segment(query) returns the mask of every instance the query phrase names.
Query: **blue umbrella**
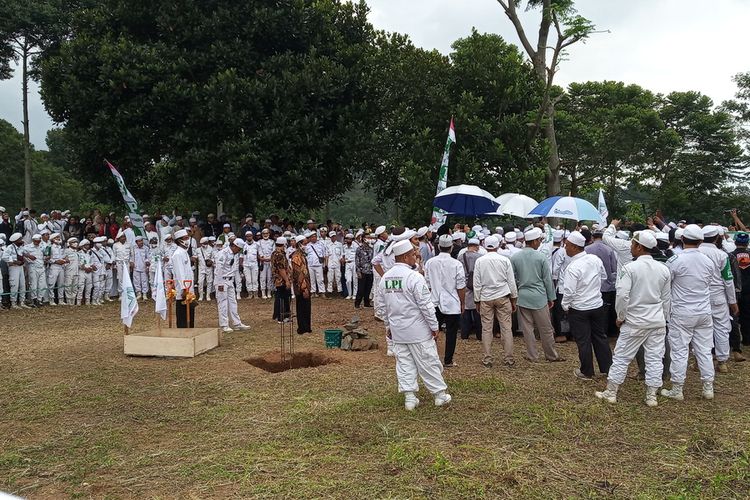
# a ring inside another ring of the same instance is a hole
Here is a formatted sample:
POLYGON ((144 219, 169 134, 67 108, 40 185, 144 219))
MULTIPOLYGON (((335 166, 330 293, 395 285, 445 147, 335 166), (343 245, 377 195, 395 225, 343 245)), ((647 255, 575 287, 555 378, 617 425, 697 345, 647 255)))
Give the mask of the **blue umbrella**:
POLYGON ((484 190, 472 185, 459 185, 449 187, 440 192, 434 199, 433 204, 436 207, 456 215, 476 217, 487 213, 496 211, 499 205, 491 194, 484 190))
POLYGON ((569 197, 555 196, 544 200, 535 208, 529 212, 529 216, 545 217, 569 219, 579 221, 585 220, 598 221, 601 219, 599 212, 590 202, 576 197, 569 197))

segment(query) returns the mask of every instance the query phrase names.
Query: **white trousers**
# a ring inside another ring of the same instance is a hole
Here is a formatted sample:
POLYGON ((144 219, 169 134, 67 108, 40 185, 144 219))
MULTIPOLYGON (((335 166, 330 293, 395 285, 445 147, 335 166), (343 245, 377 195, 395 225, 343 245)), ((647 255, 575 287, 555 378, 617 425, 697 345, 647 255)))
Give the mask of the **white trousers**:
POLYGON ((86 303, 89 304, 91 300, 91 296, 93 285, 93 273, 80 272, 79 274, 77 292, 77 297, 78 305, 82 305, 84 296, 86 299, 86 303))
POLYGON ((259 273, 259 286, 261 291, 265 293, 266 291, 271 289, 272 281, 272 276, 271 271, 270 262, 263 262, 263 269, 259 273))
POLYGON ((712 299, 712 305, 713 337, 716 357, 719 362, 726 362, 729 358, 730 352, 729 337, 731 329, 731 319, 728 305, 725 300, 715 303, 712 299))
MULTIPOLYGON (((374 311, 378 310, 379 303, 383 300, 379 285, 379 283, 382 278, 374 269, 373 274, 374 281, 373 286, 373 303, 374 311)), ((375 318, 384 319, 379 317, 375 311, 375 318)))
POLYGON ((44 266, 32 265, 28 265, 29 287, 29 291, 32 300, 37 300, 42 301, 46 300, 47 284, 44 266))
POLYGON ((78 293, 79 273, 77 269, 73 268, 65 268, 65 302, 69 305, 75 305, 75 301, 78 293))
POLYGON ((133 281, 134 289, 135 293, 147 294, 149 290, 149 279, 147 271, 145 270, 134 270, 133 275, 133 281))
POLYGON ((381 278, 381 277, 373 268, 373 285, 370 294, 370 299, 372 302, 374 307, 375 303, 374 300, 377 293, 378 286, 381 278))
POLYGON ((114 277, 114 273, 112 268, 108 269, 105 269, 104 273, 105 273, 104 293, 107 298, 111 297, 113 291, 114 277))
POLYGON ((15 305, 20 302, 21 303, 25 301, 26 291, 26 285, 24 271, 24 266, 8 266, 9 276, 9 290, 11 302, 11 305, 15 305))
POLYGON ((104 294, 104 287, 106 280, 106 276, 104 270, 98 270, 92 274, 93 281, 92 285, 93 291, 92 303, 97 304, 101 304, 104 294))
POLYGON ((341 277, 340 264, 336 262, 333 266, 329 265, 328 270, 327 277, 328 281, 327 286, 327 292, 333 292, 333 286, 335 283, 335 288, 337 292, 341 292, 341 277))
POLYGON ((199 298, 203 300, 204 294, 204 288, 205 290, 205 295, 209 297, 213 289, 214 277, 214 267, 207 267, 200 270, 198 277, 198 286, 199 298))
POLYGON ((242 324, 238 314, 235 287, 231 284, 226 284, 222 286, 224 291, 219 291, 219 285, 216 286, 216 296, 218 308, 219 324, 220 328, 242 324))
POLYGON ((311 293, 325 293, 324 279, 323 266, 316 266, 314 267, 309 267, 309 271, 311 283, 311 293))
POLYGON ((240 295, 242 290, 242 276, 240 267, 239 266, 235 269, 234 276, 234 285, 237 299, 240 299, 240 295))
POLYGON ((432 339, 421 343, 409 344, 393 343, 393 349, 396 360, 396 370, 399 392, 415 392, 419 391, 418 380, 418 375, 430 393, 434 394, 446 390, 447 386, 442 376, 443 368, 437 349, 437 343, 432 339))
POLYGON ((714 378, 714 368, 711 350, 713 346, 713 338, 712 317, 708 314, 696 316, 682 316, 672 315, 669 327, 668 339, 670 346, 670 356, 671 360, 670 375, 672 383, 684 384, 687 368, 689 352, 689 348, 692 344, 694 354, 701 374, 701 380, 705 382, 712 382, 714 378))
POLYGON ((257 293, 259 284, 259 269, 257 265, 253 265, 249 266, 243 266, 243 271, 245 279, 245 287, 248 293, 257 293))
POLYGON ((346 263, 345 268, 345 277, 347 289, 348 293, 350 297, 355 298, 357 294, 358 288, 358 281, 356 273, 356 266, 354 262, 346 263))
POLYGON ((620 333, 614 350, 612 363, 608 375, 608 381, 620 385, 624 383, 629 365, 635 357, 640 347, 644 346, 644 357, 646 368, 646 386, 658 388, 662 386, 663 362, 665 348, 666 328, 650 329, 635 329, 624 324, 620 329, 620 333))
POLYGON ((47 282, 49 290, 48 293, 49 301, 54 302, 55 292, 56 290, 59 303, 63 304, 64 290, 64 281, 65 275, 63 265, 52 264, 48 270, 47 282))

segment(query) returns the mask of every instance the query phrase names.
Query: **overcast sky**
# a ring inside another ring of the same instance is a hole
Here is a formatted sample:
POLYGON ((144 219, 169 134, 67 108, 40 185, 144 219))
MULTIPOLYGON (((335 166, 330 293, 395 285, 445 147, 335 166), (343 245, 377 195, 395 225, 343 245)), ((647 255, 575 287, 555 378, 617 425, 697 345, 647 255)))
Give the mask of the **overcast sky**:
MULTIPOLYGON (((578 44, 570 48, 569 60, 562 63, 557 83, 564 85, 576 81, 615 80, 638 84, 655 92, 665 93, 676 90, 697 90, 711 97, 717 103, 733 97, 735 90, 731 77, 736 73, 750 71, 750 58, 748 54, 747 22, 750 18, 750 0, 592 0, 577 0, 578 12, 594 22, 598 29, 610 32, 596 34, 585 44, 578 44)), ((370 20, 377 28, 409 34, 416 45, 448 54, 453 41, 470 33, 473 26, 481 32, 496 32, 512 43, 518 42, 515 32, 496 0, 369 0, 371 11, 370 20)), ((0 83, 0 117, 22 130, 20 79, 16 77, 0 83)), ((46 148, 44 141, 46 131, 53 126, 39 98, 37 88, 33 85, 30 106, 31 140, 39 148, 46 148)), ((536 31, 530 28, 538 21, 538 12, 523 13, 531 37, 536 31)))

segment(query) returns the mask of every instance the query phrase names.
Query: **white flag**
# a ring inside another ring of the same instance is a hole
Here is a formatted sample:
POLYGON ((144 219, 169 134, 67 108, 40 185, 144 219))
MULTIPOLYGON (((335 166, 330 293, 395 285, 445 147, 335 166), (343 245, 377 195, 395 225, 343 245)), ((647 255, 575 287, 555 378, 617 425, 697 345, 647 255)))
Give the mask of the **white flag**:
POLYGON ((609 215, 608 211, 604 197, 603 190, 600 188, 599 192, 598 207, 597 207, 600 215, 602 224, 606 224, 609 215))
POLYGON ((161 316, 162 320, 166 320, 167 314, 167 308, 165 288, 162 267, 162 260, 158 257, 155 263, 156 267, 154 280, 156 285, 154 298, 155 302, 155 313, 161 316))
POLYGON ((122 276, 117 275, 122 281, 122 291, 120 296, 121 306, 121 310, 120 314, 123 324, 128 327, 132 326, 132 322, 139 309, 135 291, 134 290, 129 274, 127 264, 123 268, 122 276))

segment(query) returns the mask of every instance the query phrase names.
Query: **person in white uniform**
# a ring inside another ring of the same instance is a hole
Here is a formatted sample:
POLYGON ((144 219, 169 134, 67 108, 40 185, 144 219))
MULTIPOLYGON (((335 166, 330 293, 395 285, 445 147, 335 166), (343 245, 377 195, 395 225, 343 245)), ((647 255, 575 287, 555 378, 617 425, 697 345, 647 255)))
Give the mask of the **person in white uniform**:
POLYGON ((245 236, 245 244, 242 251, 242 264, 245 281, 245 287, 248 294, 248 298, 254 299, 258 293, 259 275, 259 268, 258 253, 259 247, 254 239, 254 235, 252 231, 246 231, 245 236))
POLYGON ((196 252, 198 260, 198 292, 200 301, 211 301, 211 292, 214 286, 215 260, 215 252, 208 237, 202 237, 200 241, 200 245, 196 252))
POLYGON ((258 242, 259 280, 259 286, 263 299, 270 299, 269 292, 272 288, 273 284, 271 269, 271 258, 275 247, 274 240, 270 239, 270 229, 264 228, 261 233, 261 238, 258 242))
POLYGON ((186 230, 180 229, 174 233, 174 238, 176 242, 176 248, 170 260, 173 266, 173 275, 175 291, 175 300, 176 324, 177 328, 193 328, 194 326, 196 301, 192 301, 188 305, 184 303, 185 295, 185 284, 189 282, 192 284, 187 290, 189 293, 192 289, 193 283, 193 272, 191 266, 190 258, 187 252, 189 244, 190 237, 186 230), (190 320, 188 323, 187 314, 187 310, 190 306, 190 320))
POLYGON ((77 237, 72 237, 67 240, 67 245, 65 249, 65 263, 64 267, 65 279, 65 301, 66 305, 71 306, 75 305, 78 292, 80 267, 80 258, 78 250, 79 243, 77 237))
POLYGON ((91 242, 87 239, 83 239, 80 243, 78 252, 79 270, 77 300, 79 306, 83 304, 84 298, 87 305, 91 305, 92 301, 93 279, 96 268, 92 262, 92 258, 90 248, 91 242))
POLYGON ((125 273, 130 271, 131 251, 130 243, 128 243, 127 235, 121 230, 117 235, 113 248, 116 273, 118 280, 118 292, 122 293, 122 277, 125 273))
POLYGON ((354 300, 357 295, 358 287, 358 281, 356 271, 356 253, 359 246, 354 240, 354 235, 348 232, 345 236, 345 241, 343 247, 343 251, 342 258, 345 265, 345 276, 346 286, 348 293, 347 299, 354 300))
POLYGON ((4 250, 2 258, 8 264, 10 302, 12 308, 30 308, 25 304, 26 288, 26 279, 24 271, 25 258, 24 255, 24 243, 21 233, 13 233, 9 239, 9 243, 4 250))
POLYGON ((335 231, 331 231, 330 236, 325 241, 328 265, 327 280, 327 294, 333 294, 334 286, 337 293, 341 294, 341 266, 344 250, 343 244, 338 240, 339 236, 335 231))
POLYGON ((41 235, 37 233, 32 236, 32 240, 30 244, 24 246, 23 250, 27 264, 27 268, 30 296, 34 306, 40 306, 44 298, 47 287, 44 263, 44 256, 41 235))
POLYGON ((140 235, 135 238, 136 245, 132 253, 133 283, 134 289, 138 299, 144 300, 148 297, 149 285, 150 250, 144 243, 144 238, 140 235))
POLYGON ((53 233, 50 239, 51 243, 50 250, 49 265, 47 282, 49 290, 50 305, 64 304, 64 285, 65 277, 64 266, 66 262, 65 257, 65 250, 62 246, 61 241, 61 235, 58 233, 53 233), (57 304, 55 301, 55 291, 57 294, 57 304))
POLYGON ((107 242, 105 236, 99 236, 93 239, 93 247, 90 254, 95 271, 92 275, 93 288, 92 297, 92 305, 100 305, 103 303, 104 289, 104 285, 106 280, 105 269, 106 265, 104 259, 103 243, 107 242))
POLYGON ((726 373, 728 369, 727 362, 730 355, 729 335, 732 327, 730 313, 736 317, 739 313, 734 285, 734 280, 729 257, 727 253, 717 247, 716 241, 719 236, 719 226, 709 225, 702 228, 703 236, 703 242, 699 247, 699 251, 708 257, 714 265, 710 286, 710 291, 715 354, 718 362, 717 369, 720 373, 726 373))
POLYGON ((438 334, 438 323, 428 287, 424 277, 411 269, 416 265, 416 252, 411 242, 407 238, 392 245, 396 262, 394 266, 383 275, 379 284, 382 299, 378 304, 379 316, 382 317, 393 343, 393 349, 396 359, 396 372, 399 390, 405 397, 405 408, 410 411, 418 407, 419 401, 416 395, 419 389, 418 376, 432 395, 436 406, 447 405, 453 398, 446 392, 447 386, 442 375, 443 368, 440 361, 435 340, 438 334))
POLYGON ((716 271, 714 263, 698 249, 703 239, 703 231, 699 226, 692 224, 685 227, 682 237, 684 251, 666 261, 671 274, 671 312, 669 323, 668 339, 670 346, 670 375, 672 386, 671 390, 661 389, 660 395, 678 400, 683 400, 683 387, 686 376, 689 352, 691 345, 700 372, 703 385, 703 398, 714 399, 713 382, 715 374, 711 351, 713 347, 713 327, 710 288, 710 284, 716 271))
POLYGON ((627 238, 627 234, 617 229, 621 220, 617 219, 613 219, 610 225, 606 228, 602 237, 603 243, 613 249, 617 257, 617 274, 619 275, 624 265, 632 261, 631 248, 630 240, 627 238))
POLYGON ((243 324, 238 313, 234 277, 236 266, 235 261, 240 258, 240 254, 246 245, 245 241, 236 238, 216 255, 215 285, 219 319, 219 326, 224 333, 230 333, 236 330, 249 330, 248 326, 243 324))
POLYGON ((375 242, 373 245, 373 258, 371 262, 373 266, 373 285, 371 294, 371 298, 375 307, 375 315, 376 319, 382 319, 377 316, 377 301, 379 300, 377 295, 379 288, 379 280, 385 272, 379 264, 376 264, 375 260, 385 249, 387 245, 387 241, 389 236, 386 230, 386 227, 381 225, 376 228, 373 234, 376 238, 375 242))
MULTIPOLYGON (((328 263, 328 254, 324 243, 318 240, 318 233, 312 232, 308 235, 307 258, 311 284, 311 297, 318 297, 318 294, 325 294, 324 275, 324 268, 328 263)), ((334 264, 338 266, 339 262, 334 264)))
POLYGON ((635 232, 631 245, 631 254, 635 260, 624 265, 617 281, 615 306, 617 326, 621 329, 614 352, 606 389, 600 392, 595 392, 595 396, 615 404, 619 387, 624 383, 629 365, 635 357, 639 349, 643 346, 646 369, 646 394, 645 401, 648 406, 657 406, 657 393, 662 384, 663 364, 662 360, 665 349, 666 325, 670 315, 671 295, 671 277, 669 269, 663 264, 653 259, 651 252, 658 245, 655 236, 649 231, 635 232))

